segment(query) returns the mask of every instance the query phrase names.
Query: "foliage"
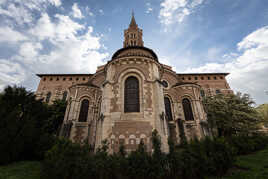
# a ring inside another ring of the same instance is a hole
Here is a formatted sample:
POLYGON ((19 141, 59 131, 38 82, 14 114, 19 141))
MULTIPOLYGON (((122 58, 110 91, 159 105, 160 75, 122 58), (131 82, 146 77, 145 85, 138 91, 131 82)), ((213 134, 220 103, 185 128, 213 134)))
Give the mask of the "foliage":
POLYGON ((224 136, 226 137, 234 135, 249 135, 256 132, 259 128, 259 125, 262 120, 256 109, 252 105, 255 103, 251 99, 249 95, 239 93, 235 95, 231 94, 227 95, 219 94, 215 96, 208 97, 204 99, 205 109, 207 113, 208 121, 208 127, 213 136, 224 136))
POLYGON ((42 159, 45 151, 53 146, 55 139, 54 135, 58 129, 60 124, 60 119, 63 115, 63 108, 64 104, 60 102, 55 102, 51 107, 41 102, 41 100, 37 100, 33 92, 28 91, 24 88, 15 86, 14 87, 8 86, 0 96, 0 129, 1 133, 0 138, 0 164, 8 163, 13 161, 26 160, 34 160, 42 159))
POLYGON ((90 153, 89 146, 85 145, 81 146, 64 140, 59 142, 47 153, 46 158, 43 164, 44 166, 42 170, 43 178, 73 178, 71 179, 82 178, 108 179, 112 178, 119 179, 160 179, 168 178, 172 179, 179 178, 184 178, 188 179, 195 178, 204 178, 207 176, 223 176, 233 165, 235 161, 235 155, 243 153, 238 150, 247 150, 246 143, 256 147, 246 152, 251 152, 262 149, 266 146, 268 138, 264 136, 257 136, 245 138, 241 136, 234 136, 234 138, 207 138, 200 140, 194 140, 184 144, 178 149, 170 142, 172 150, 168 154, 161 152, 161 146, 159 142, 160 138, 155 130, 152 135, 153 149, 153 153, 147 152, 144 144, 142 141, 136 150, 126 154, 123 146, 119 153, 108 154, 108 145, 107 141, 103 141, 102 147, 95 153, 90 153))
POLYGON ((256 109, 260 114, 263 120, 263 121, 262 125, 267 128, 268 128, 268 104, 261 104, 263 105, 259 105, 256 109))

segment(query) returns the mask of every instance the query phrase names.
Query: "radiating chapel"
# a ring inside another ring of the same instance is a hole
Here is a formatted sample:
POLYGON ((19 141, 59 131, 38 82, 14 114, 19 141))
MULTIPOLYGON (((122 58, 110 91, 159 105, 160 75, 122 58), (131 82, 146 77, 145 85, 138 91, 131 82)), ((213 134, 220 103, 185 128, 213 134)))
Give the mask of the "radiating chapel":
POLYGON ((37 98, 45 100, 43 101, 51 104, 54 99, 60 99, 67 100, 67 108, 61 130, 61 135, 75 142, 82 143, 87 142, 97 149, 103 140, 109 141, 109 152, 118 152, 120 145, 124 145, 127 151, 131 151, 136 149, 142 140, 150 153, 152 148, 151 139, 152 132, 155 128, 161 137, 162 147, 162 151, 168 151, 168 136, 176 143, 180 143, 183 134, 188 141, 196 137, 201 138, 209 134, 203 124, 207 119, 202 103, 202 97, 213 95, 220 93, 227 94, 232 92, 225 78, 229 73, 190 73, 192 74, 177 73, 169 66, 160 63, 157 54, 151 49, 144 46, 143 37, 143 31, 138 27, 133 14, 128 28, 124 32, 124 37, 123 48, 116 51, 105 65, 98 67, 96 73, 92 74, 37 74, 40 78, 40 82, 36 92, 37 98))

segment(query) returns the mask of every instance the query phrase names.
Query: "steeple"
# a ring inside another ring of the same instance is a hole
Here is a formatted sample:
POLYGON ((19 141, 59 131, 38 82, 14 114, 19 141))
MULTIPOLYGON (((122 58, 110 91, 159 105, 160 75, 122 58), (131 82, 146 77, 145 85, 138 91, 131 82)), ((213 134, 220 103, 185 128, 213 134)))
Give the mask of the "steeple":
POLYGON ((132 12, 131 22, 130 23, 128 29, 124 30, 124 41, 123 45, 124 47, 133 46, 143 46, 142 33, 142 29, 138 28, 138 26, 135 19, 134 14, 134 12, 132 12))
POLYGON ((129 25, 129 28, 138 28, 138 24, 137 26, 134 15, 134 13, 132 10, 132 16, 131 21, 129 25))

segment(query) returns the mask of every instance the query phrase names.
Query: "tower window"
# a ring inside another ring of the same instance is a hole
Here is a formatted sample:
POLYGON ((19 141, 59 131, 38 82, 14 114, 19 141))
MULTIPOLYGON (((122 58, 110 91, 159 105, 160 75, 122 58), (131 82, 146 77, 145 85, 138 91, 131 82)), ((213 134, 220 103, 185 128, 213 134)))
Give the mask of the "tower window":
POLYGON ((188 121, 194 120, 192 109, 191 104, 192 103, 188 100, 190 99, 184 98, 182 101, 184 114, 185 116, 185 120, 188 121))
POLYGON ((137 78, 132 76, 126 79, 125 83, 124 106, 124 111, 127 112, 138 112, 140 111, 139 98, 139 82, 137 78))
POLYGON ((79 122, 85 122, 87 121, 88 111, 89 105, 89 101, 86 99, 84 99, 81 104, 79 116, 79 122))

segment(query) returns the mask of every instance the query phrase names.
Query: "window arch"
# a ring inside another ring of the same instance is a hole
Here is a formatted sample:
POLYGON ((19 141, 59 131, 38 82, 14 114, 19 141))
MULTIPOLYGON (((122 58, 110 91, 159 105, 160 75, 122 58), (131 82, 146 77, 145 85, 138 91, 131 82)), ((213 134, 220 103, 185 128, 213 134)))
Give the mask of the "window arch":
POLYGON ((46 103, 49 103, 51 96, 51 92, 48 92, 46 96, 46 103))
POLYGON ((137 78, 133 76, 129 77, 128 77, 125 82, 124 100, 124 111, 127 112, 140 112, 139 97, 139 82, 137 78))
POLYGON ((81 104, 79 116, 79 122, 86 122, 87 120, 88 112, 89 104, 89 100, 85 99, 81 102, 81 104))
POLYGON ((187 121, 194 120, 192 109, 190 100, 186 98, 185 97, 182 101, 184 114, 185 116, 185 120, 187 121))
POLYGON ((62 99, 64 101, 66 101, 67 97, 67 93, 68 95, 67 91, 64 91, 62 99))
POLYGON ((168 119, 168 121, 172 121, 173 119, 172 114, 171 105, 170 101, 168 97, 164 97, 165 109, 166 115, 168 119))

